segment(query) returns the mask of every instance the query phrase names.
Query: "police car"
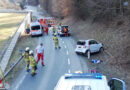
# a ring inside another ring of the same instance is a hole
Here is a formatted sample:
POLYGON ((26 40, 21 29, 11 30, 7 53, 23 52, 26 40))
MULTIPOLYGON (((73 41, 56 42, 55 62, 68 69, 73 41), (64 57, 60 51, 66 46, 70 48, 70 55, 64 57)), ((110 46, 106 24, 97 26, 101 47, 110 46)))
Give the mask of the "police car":
POLYGON ((81 73, 83 74, 79 73, 76 73, 72 74, 65 74, 65 75, 61 77, 56 86, 54 89, 55 90, 125 90, 125 82, 119 79, 114 78, 109 81, 109 84, 107 81, 106 76, 105 76, 100 73, 81 73))
POLYGON ((37 22, 32 22, 30 25, 30 32, 31 36, 43 35, 43 31, 41 26, 39 22, 35 21, 37 22))
POLYGON ((90 39, 86 40, 79 40, 77 43, 75 51, 77 54, 82 53, 80 54, 85 54, 87 57, 88 53, 88 52, 93 53, 101 51, 102 52, 103 51, 103 47, 102 43, 100 43, 97 41, 93 39, 90 39))

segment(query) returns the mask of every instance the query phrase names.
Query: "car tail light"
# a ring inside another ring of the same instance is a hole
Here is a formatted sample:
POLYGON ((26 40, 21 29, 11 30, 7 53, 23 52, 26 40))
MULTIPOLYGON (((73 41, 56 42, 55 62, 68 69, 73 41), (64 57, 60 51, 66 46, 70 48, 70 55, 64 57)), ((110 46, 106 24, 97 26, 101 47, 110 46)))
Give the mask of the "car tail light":
POLYGON ((84 46, 85 49, 87 46, 84 46))

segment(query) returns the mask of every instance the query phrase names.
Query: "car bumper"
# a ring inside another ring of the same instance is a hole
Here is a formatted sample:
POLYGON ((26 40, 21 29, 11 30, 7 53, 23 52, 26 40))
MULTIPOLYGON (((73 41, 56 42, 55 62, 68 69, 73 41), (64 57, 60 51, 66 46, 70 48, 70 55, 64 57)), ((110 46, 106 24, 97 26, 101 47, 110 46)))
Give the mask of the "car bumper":
POLYGON ((78 53, 85 54, 86 50, 76 49, 75 48, 75 52, 78 53))
POLYGON ((42 35, 44 33, 31 33, 32 36, 42 35))

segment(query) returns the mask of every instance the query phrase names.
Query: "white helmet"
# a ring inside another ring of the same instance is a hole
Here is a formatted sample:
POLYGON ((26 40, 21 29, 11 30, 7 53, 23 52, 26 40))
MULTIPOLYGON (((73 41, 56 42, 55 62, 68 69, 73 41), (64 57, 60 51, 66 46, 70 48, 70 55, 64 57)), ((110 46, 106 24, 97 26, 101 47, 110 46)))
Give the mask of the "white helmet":
POLYGON ((54 33, 54 37, 55 36, 58 34, 54 33))
POLYGON ((33 54, 33 50, 31 50, 30 49, 29 54, 33 54))
POLYGON ((27 47, 26 46, 25 51, 29 51, 30 49, 31 48, 27 47))

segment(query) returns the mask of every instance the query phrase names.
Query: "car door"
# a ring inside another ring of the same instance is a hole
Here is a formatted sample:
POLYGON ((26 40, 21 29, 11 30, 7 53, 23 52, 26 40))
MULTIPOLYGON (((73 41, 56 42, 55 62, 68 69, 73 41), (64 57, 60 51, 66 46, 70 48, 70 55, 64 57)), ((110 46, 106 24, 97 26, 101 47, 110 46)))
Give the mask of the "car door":
POLYGON ((109 87, 110 85, 110 90, 126 90, 125 87, 125 82, 124 81, 117 78, 112 78, 108 83, 109 87))
POLYGON ((90 40, 89 42, 90 48, 90 52, 93 53, 98 51, 99 49, 98 47, 98 43, 94 40, 90 40))

